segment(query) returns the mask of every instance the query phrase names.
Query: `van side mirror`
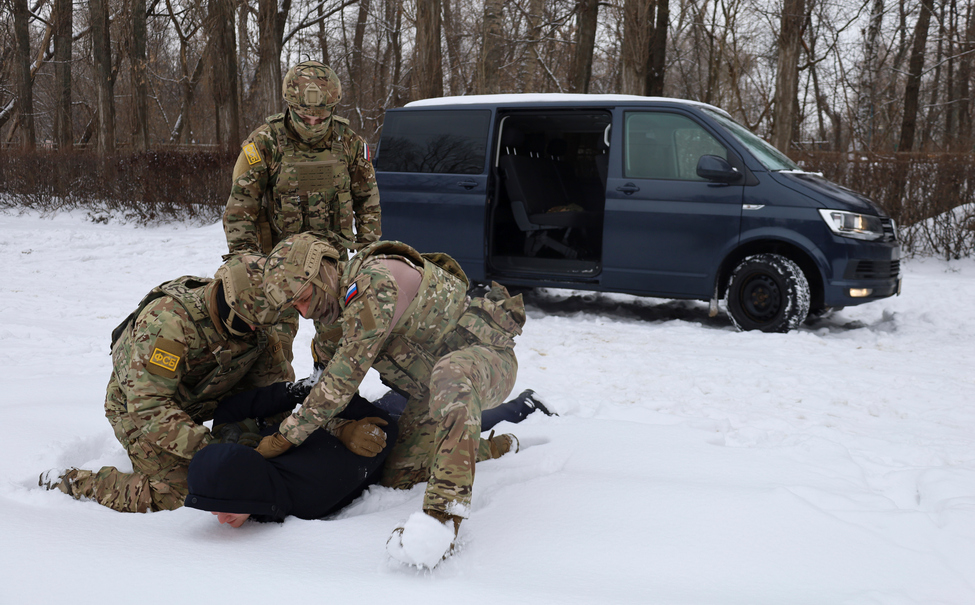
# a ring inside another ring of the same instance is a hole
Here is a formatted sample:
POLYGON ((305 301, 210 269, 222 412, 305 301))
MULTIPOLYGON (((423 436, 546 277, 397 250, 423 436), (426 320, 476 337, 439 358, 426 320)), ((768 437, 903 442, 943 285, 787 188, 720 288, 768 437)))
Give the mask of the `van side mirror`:
POLYGON ((703 155, 699 159, 696 171, 698 176, 707 180, 725 183, 730 183, 739 180, 743 175, 725 159, 714 155, 703 155))

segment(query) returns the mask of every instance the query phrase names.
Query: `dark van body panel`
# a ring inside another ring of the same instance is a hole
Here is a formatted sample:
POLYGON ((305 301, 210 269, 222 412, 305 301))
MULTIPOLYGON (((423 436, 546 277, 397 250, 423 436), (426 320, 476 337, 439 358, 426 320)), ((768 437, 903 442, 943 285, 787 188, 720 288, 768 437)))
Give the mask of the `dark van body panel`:
MULTIPOLYGON (((491 95, 422 101, 388 111, 376 162, 385 238, 404 241, 420 250, 445 252, 456 258, 473 282, 498 281, 507 285, 566 288, 715 301, 730 293, 733 274, 752 259, 785 258, 797 267, 767 280, 773 289, 794 286, 790 271, 801 271, 808 285, 806 308, 813 310, 859 304, 900 293, 899 247, 893 222, 868 198, 797 168, 787 159, 776 165, 776 152, 734 123, 719 109, 696 102, 615 95, 491 95), (828 209, 851 214, 854 225, 867 224, 866 236, 848 235, 827 223, 828 209), (699 159, 713 156, 704 173, 699 159), (395 155, 410 149, 409 162, 395 155), (883 238, 877 234, 879 221, 883 221, 883 238)), ((735 296, 764 296, 764 281, 756 291, 735 292, 735 296)), ((783 331, 781 321, 767 331, 783 331)), ((767 329, 755 323, 746 329, 767 329)), ((751 304, 739 297, 739 307, 751 304)))

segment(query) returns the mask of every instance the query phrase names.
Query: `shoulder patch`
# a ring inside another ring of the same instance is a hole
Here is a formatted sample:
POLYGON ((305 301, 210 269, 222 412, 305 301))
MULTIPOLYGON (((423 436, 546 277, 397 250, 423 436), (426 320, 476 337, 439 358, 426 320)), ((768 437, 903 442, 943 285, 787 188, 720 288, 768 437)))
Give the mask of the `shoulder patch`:
POLYGON ((344 298, 344 304, 347 306, 351 300, 353 300, 359 292, 356 282, 353 282, 348 288, 344 298))
POLYGON ((153 345, 153 349, 147 365, 146 370, 151 374, 167 378, 172 378, 176 377, 176 371, 179 364, 185 354, 185 349, 183 345, 174 341, 159 337, 153 345))
POLYGON ((247 160, 249 165, 254 165, 262 162, 261 156, 254 142, 246 144, 243 148, 243 152, 247 160))

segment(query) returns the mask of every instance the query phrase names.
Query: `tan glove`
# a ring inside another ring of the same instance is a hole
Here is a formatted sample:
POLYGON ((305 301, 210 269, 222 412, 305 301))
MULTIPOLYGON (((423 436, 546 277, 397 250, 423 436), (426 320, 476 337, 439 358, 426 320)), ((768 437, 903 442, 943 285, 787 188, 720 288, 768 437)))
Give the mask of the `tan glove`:
POLYGON ((386 434, 379 427, 389 424, 386 420, 376 417, 370 417, 347 423, 338 429, 337 437, 349 450, 358 455, 366 457, 375 457, 386 446, 386 434))
POLYGON ((264 437, 258 445, 256 451, 262 455, 266 459, 277 457, 291 448, 292 444, 281 434, 277 433, 264 437))

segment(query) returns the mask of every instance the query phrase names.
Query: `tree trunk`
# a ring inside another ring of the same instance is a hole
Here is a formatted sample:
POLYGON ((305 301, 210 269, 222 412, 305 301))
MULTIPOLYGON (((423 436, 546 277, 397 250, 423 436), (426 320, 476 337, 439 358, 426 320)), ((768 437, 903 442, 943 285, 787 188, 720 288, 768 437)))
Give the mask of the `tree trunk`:
POLYGON ((504 32, 502 28, 502 16, 501 12, 504 8, 504 0, 484 0, 484 28, 481 44, 481 60, 477 70, 478 92, 482 94, 492 94, 501 92, 501 66, 504 55, 504 32))
POLYGON ((320 51, 320 55, 322 63, 331 66, 328 48, 327 37, 324 15, 324 3, 320 3, 317 10, 319 20, 318 27, 318 39, 320 51))
POLYGON ((255 103, 262 108, 262 112, 265 116, 279 113, 283 110, 281 55, 285 22, 291 6, 291 0, 258 0, 258 24, 259 28, 257 82, 253 94, 255 103))
POLYGON ((463 73, 459 56, 460 46, 460 38, 457 33, 457 24, 452 9, 451 0, 442 0, 443 6, 443 23, 447 53, 447 62, 449 71, 447 85, 450 95, 460 95, 465 89, 463 73))
POLYGON ((621 94, 643 95, 646 84, 650 30, 650 18, 652 0, 624 0, 623 8, 624 30, 621 55, 621 94))
POLYGON ((598 0, 579 0, 577 11, 577 34, 569 76, 568 91, 572 93, 588 93, 592 74, 592 62, 598 15, 598 0))
POLYGON ((73 130, 71 104, 71 74, 73 10, 72 0, 55 0, 54 14, 52 18, 54 22, 54 49, 55 75, 54 140, 58 149, 71 149, 73 145, 73 130))
POLYGON ((959 50, 961 55, 959 62, 958 75, 959 84, 957 101, 959 116, 957 131, 958 135, 954 140, 954 151, 965 152, 971 152, 973 147, 970 84, 973 73, 973 62, 975 62, 975 13, 970 5, 966 17, 967 21, 966 28, 967 34, 959 50))
POLYGON ((240 144, 240 124, 237 94, 237 55, 234 31, 234 8, 231 0, 208 0, 208 14, 211 72, 211 86, 214 98, 216 137, 218 146, 229 152, 236 151, 240 144))
MULTIPOLYGON (((352 48, 351 66, 348 83, 351 94, 347 97, 343 96, 357 108, 362 106, 362 97, 361 84, 366 81, 363 72, 363 47, 366 25, 369 13, 369 0, 359 0, 359 8, 354 33, 352 48)), ((357 111, 352 111, 352 128, 357 132, 362 132, 361 112, 357 111)))
POLYGON ((131 15, 131 51, 129 57, 130 69, 133 91, 133 114, 134 118, 133 137, 133 148, 138 151, 146 151, 149 145, 148 108, 147 55, 146 56, 147 32, 146 0, 132 0, 131 15))
POLYGON ((655 0, 656 18, 649 40, 649 54, 646 77, 645 94, 649 96, 663 96, 666 59, 667 40, 669 21, 669 0, 655 0))
POLYGON ((413 87, 419 99, 443 96, 443 78, 441 44, 441 7, 440 0, 416 0, 416 59, 414 63, 413 80, 413 87))
POLYGON ((920 89, 920 82, 924 64, 924 51, 926 44, 934 0, 921 0, 920 12, 914 33, 914 41, 909 62, 907 83, 905 88, 903 121, 897 151, 908 152, 913 149, 916 132, 920 89))
POLYGON ((773 130, 770 142, 780 151, 787 154, 795 125, 795 103, 798 93, 799 67, 798 63, 801 49, 801 40, 805 18, 805 9, 804 0, 785 0, 781 17, 781 28, 778 40, 778 67, 773 105, 773 130))
POLYGON ((32 81, 30 71, 31 56, 29 32, 29 12, 27 0, 12 0, 16 43, 15 64, 18 118, 14 128, 19 131, 21 147, 26 150, 35 150, 36 142, 35 127, 33 111, 32 81))
POLYGON ((103 154, 115 152, 115 134, 114 79, 112 71, 109 12, 106 0, 89 0, 92 46, 97 99, 96 104, 97 121, 96 136, 96 149, 103 154))
POLYGON ((866 36, 864 50, 864 59, 861 71, 857 102, 857 119, 856 134, 860 147, 865 150, 871 150, 874 143, 873 139, 875 124, 875 114, 878 100, 877 96, 879 69, 879 40, 884 11, 884 0, 872 0, 871 14, 866 36))

